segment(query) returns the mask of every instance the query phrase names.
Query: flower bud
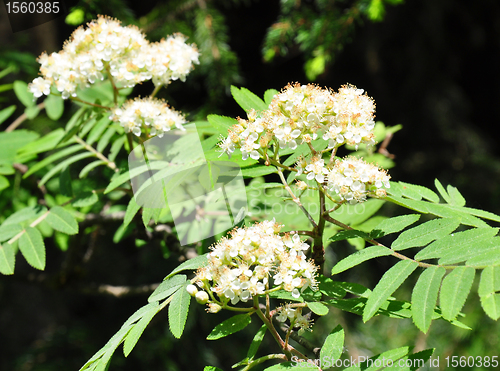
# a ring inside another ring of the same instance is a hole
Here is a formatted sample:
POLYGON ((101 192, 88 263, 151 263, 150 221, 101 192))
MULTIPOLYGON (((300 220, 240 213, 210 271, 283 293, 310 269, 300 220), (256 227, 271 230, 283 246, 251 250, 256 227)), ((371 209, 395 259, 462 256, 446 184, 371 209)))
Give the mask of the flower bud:
POLYGON ((196 286, 192 284, 191 284, 186 287, 187 292, 192 296, 195 296, 198 292, 198 290, 196 286))
POLYGON ((195 297, 196 301, 200 304, 205 304, 208 302, 209 298, 208 294, 204 291, 200 291, 196 293, 195 297))
POLYGON ((296 184, 297 188, 302 191, 307 189, 308 187, 307 183, 303 182, 305 181, 298 180, 296 184))
POLYGON ((208 313, 218 313, 222 308, 219 304, 213 303, 209 303, 208 306, 208 308, 206 309, 208 313))

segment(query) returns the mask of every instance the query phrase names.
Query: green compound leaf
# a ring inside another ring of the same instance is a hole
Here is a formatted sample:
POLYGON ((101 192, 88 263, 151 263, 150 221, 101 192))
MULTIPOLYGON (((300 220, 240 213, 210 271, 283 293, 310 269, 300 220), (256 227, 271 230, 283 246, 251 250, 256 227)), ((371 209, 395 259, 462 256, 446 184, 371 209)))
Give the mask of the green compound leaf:
POLYGON ((366 322, 375 315, 378 310, 388 298, 408 277, 418 266, 418 263, 408 260, 402 260, 395 265, 386 272, 381 279, 366 302, 366 306, 363 312, 363 322, 366 322))
POLYGON ((344 336, 345 336, 343 328, 339 325, 335 327, 327 337, 321 349, 320 354, 320 359, 323 360, 330 359, 333 363, 340 358, 343 352, 344 340, 344 336))
POLYGON ((31 227, 27 227, 24 234, 20 237, 19 242, 19 248, 28 263, 35 268, 41 270, 45 268, 46 259, 45 252, 45 247, 41 233, 36 229, 31 227))
POLYGON ((203 267, 208 264, 207 254, 197 256, 184 262, 172 271, 169 275, 165 277, 165 280, 174 275, 182 271, 187 270, 195 270, 199 268, 203 267))
POLYGON ((318 284, 318 288, 321 293, 327 296, 335 298, 343 298, 347 293, 343 286, 346 283, 334 281, 330 278, 325 277, 321 275, 317 277, 318 284))
POLYGON ((329 308, 325 305, 319 302, 306 302, 307 305, 311 311, 320 316, 323 316, 328 314, 329 310, 329 308))
POLYGON ((44 102, 47 115, 50 119, 55 121, 59 119, 62 115, 64 111, 64 102, 62 98, 58 96, 54 95, 49 95, 45 100, 44 102))
POLYGON ((223 370, 217 367, 213 366, 205 366, 203 371, 223 371, 223 370))
POLYGON ((157 302, 150 307, 148 311, 144 313, 142 317, 134 326, 127 335, 124 342, 123 349, 125 357, 127 357, 135 346, 145 329, 152 319, 158 312, 160 308, 157 302))
POLYGON ((122 326, 123 327, 131 326, 139 320, 147 313, 153 308, 157 306, 156 302, 152 303, 150 303, 145 305, 134 312, 127 320, 122 326))
POLYGON ((212 114, 207 116, 207 119, 210 124, 220 133, 224 136, 227 137, 228 133, 228 130, 233 126, 239 123, 238 122, 237 120, 231 117, 224 116, 212 114))
POLYGON ((273 166, 257 165, 245 168, 241 170, 243 178, 253 178, 266 175, 273 173, 278 173, 277 169, 273 166))
POLYGON ((103 371, 107 370, 108 364, 114 352, 121 343, 132 327, 132 325, 128 325, 124 324, 118 332, 97 352, 94 355, 90 360, 85 363, 79 371, 88 370, 96 370, 103 371))
POLYGON ((82 192, 77 194, 75 198, 72 202, 73 207, 85 207, 90 206, 96 203, 99 199, 96 193, 92 191, 84 191, 82 192))
POLYGON ((27 178, 30 175, 45 167, 55 161, 61 158, 83 149, 83 146, 79 144, 76 144, 71 146, 57 152, 53 154, 41 161, 37 163, 28 170, 23 176, 23 178, 27 178))
POLYGON ((267 330, 267 326, 264 324, 258 331, 254 337, 251 343, 247 354, 247 359, 251 359, 255 356, 267 330))
POLYGON ((402 250, 414 247, 423 246, 434 240, 447 236, 457 228, 460 224, 460 219, 454 218, 440 218, 431 220, 411 229, 401 233, 391 246, 395 250, 402 250))
POLYGON ((451 198, 442 185, 438 179, 435 179, 435 184, 436 188, 445 201, 450 204, 452 203, 451 198))
POLYGON ((497 294, 491 294, 480 298, 481 305, 486 314, 492 319, 496 321, 500 318, 500 294, 496 293, 497 294))
POLYGON ((474 209, 443 204, 437 204, 425 201, 420 201, 403 198, 400 198, 392 196, 386 196, 384 199, 409 209, 417 211, 424 214, 432 214, 444 218, 456 218, 461 220, 461 224, 477 227, 488 227, 488 224, 475 216, 492 220, 500 219, 500 218, 492 213, 484 214, 474 209))
POLYGON ((2 175, 0 175, 0 191, 2 191, 4 189, 8 188, 10 184, 7 178, 2 175))
POLYGON ((462 308, 471 289, 475 274, 475 268, 461 266, 456 268, 444 278, 441 286, 440 297, 440 304, 443 318, 449 321, 454 320, 462 308))
POLYGON ((404 229, 410 225, 414 223, 420 219, 420 214, 411 214, 409 215, 405 215, 399 216, 384 220, 376 226, 370 234, 371 235, 378 238, 386 235, 398 232, 404 229))
POLYGON ((48 171, 42 178, 40 181, 39 186, 43 185, 55 175, 68 166, 85 158, 96 156, 93 153, 89 152, 85 153, 80 153, 70 157, 61 162, 48 171))
POLYGON ((329 240, 333 242, 359 237, 363 239, 370 239, 370 235, 362 231, 354 229, 349 229, 351 230, 342 230, 338 232, 333 236, 329 240))
POLYGON ((434 349, 428 349, 404 357, 399 360, 391 367, 386 368, 386 370, 395 371, 415 371, 421 369, 430 358, 434 351, 434 349))
POLYGON ((240 314, 232 317, 228 319, 217 325, 207 337, 207 340, 216 340, 226 336, 230 335, 243 329, 251 323, 251 317, 247 314, 240 314))
POLYGON ((35 101, 33 94, 29 91, 27 83, 23 81, 19 80, 15 81, 14 80, 13 87, 14 91, 16 95, 19 100, 23 105, 27 107, 31 107, 35 105, 35 101))
POLYGON ((473 228, 465 231, 454 233, 439 239, 433 242, 415 255, 415 260, 421 260, 439 258, 449 254, 455 254, 455 250, 463 247, 468 248, 480 248, 487 241, 492 239, 497 234, 499 229, 497 228, 485 227, 487 228, 473 228))
POLYGON ((106 131, 99 140, 97 146, 97 151, 102 153, 109 143, 112 137, 116 132, 115 128, 111 126, 106 129, 106 131))
POLYGON ((377 257, 391 255, 392 251, 388 248, 383 246, 371 246, 350 255, 339 262, 333 267, 331 275, 337 274, 353 267, 362 263, 363 262, 377 257))
POLYGON ((7 275, 11 275, 14 273, 15 261, 15 253, 13 247, 7 243, 2 244, 4 245, 0 244, 0 273, 7 275))
POLYGON ((51 208, 49 213, 45 219, 50 226, 54 229, 61 232, 71 235, 77 234, 79 229, 78 224, 74 216, 69 212, 59 206, 54 206, 56 207, 51 208))
POLYGON ((498 320, 500 317, 500 292, 500 270, 500 266, 489 266, 482 271, 481 276, 478 292, 483 309, 488 316, 494 320, 498 320))
POLYGON ((111 121, 107 116, 103 116, 90 131, 86 141, 88 145, 92 145, 99 139, 106 129, 108 129, 111 122, 111 121))
POLYGON ((2 224, 0 227, 0 242, 6 241, 13 237, 19 233, 23 230, 22 226, 19 224, 2 224))
MULTIPOLYGON (((179 339, 183 333, 188 314, 191 296, 190 296, 185 287, 181 287, 174 295, 170 303, 168 311, 168 316, 170 329, 175 338, 179 339)), ((187 286, 187 283, 184 285, 187 286)))
POLYGON ((397 197, 401 197, 403 196, 417 201, 423 198, 427 200, 435 203, 439 203, 439 197, 436 193, 429 189, 425 187, 418 185, 411 184, 403 182, 391 182, 391 186, 388 193, 397 197))
POLYGON ((457 188, 450 185, 448 185, 447 188, 448 193, 451 199, 450 205, 451 204, 457 206, 465 206, 466 202, 466 201, 462 195, 458 190, 457 188))
POLYGON ((410 349, 409 347, 402 347, 396 349, 390 350, 380 354, 374 356, 363 362, 358 365, 352 366, 344 369, 343 371, 374 371, 382 369, 388 366, 389 360, 390 360, 396 364, 398 359, 400 359, 405 356, 409 353, 410 349))
POLYGON ((413 290, 411 300, 412 304, 411 308, 413 321, 418 328, 423 332, 426 333, 429 329, 437 300, 442 278, 447 271, 441 267, 429 267, 420 276, 413 290))
POLYGON ((60 173, 59 178, 59 190, 62 195, 70 197, 73 197, 72 181, 70 173, 69 168, 66 168, 60 173))
POLYGON ((13 224, 17 224, 32 219, 36 219, 48 210, 44 207, 46 206, 37 205, 35 206, 27 207, 20 210, 11 215, 3 221, 2 227, 13 224))
POLYGON ((500 266, 495 267, 491 266, 484 269, 481 274, 481 278, 478 290, 478 295, 481 297, 500 291, 500 266))
POLYGON ((59 128, 40 138, 33 142, 29 143, 18 150, 19 153, 23 155, 35 154, 48 151, 54 149, 54 148, 64 135, 64 129, 59 128))
POLYGON ((257 111, 261 111, 265 110, 269 107, 263 100, 253 93, 247 89, 243 87, 240 89, 234 86, 231 86, 231 92, 233 97, 238 104, 247 112, 254 108, 257 111))
POLYGON ((2 110, 0 110, 0 124, 4 122, 6 120, 15 112, 16 108, 15 104, 10 106, 2 110))
POLYGON ((187 278, 185 275, 177 275, 169 278, 162 282, 150 296, 148 299, 148 303, 160 301, 167 298, 178 290, 186 284, 187 278))
POLYGON ((466 265, 479 268, 487 266, 495 266, 500 265, 500 247, 498 247, 483 253, 475 256, 471 258, 466 261, 466 265))
MULTIPOLYGON (((498 251, 500 247, 500 237, 495 237, 493 238, 483 240, 483 243, 475 246, 462 246, 458 248, 448 251, 438 260, 438 264, 443 265, 447 265, 459 263, 477 257, 482 257, 487 253, 493 251, 498 251)), ((484 265, 495 265, 490 263, 484 265)))
POLYGON ((80 179, 85 178, 88 174, 91 171, 95 168, 99 166, 106 165, 107 163, 106 161, 102 160, 96 160, 88 164, 80 171, 79 176, 80 179))
POLYGON ((141 207, 135 200, 135 198, 131 198, 131 199, 127 207, 125 215, 123 224, 124 226, 128 226, 135 216, 141 207))

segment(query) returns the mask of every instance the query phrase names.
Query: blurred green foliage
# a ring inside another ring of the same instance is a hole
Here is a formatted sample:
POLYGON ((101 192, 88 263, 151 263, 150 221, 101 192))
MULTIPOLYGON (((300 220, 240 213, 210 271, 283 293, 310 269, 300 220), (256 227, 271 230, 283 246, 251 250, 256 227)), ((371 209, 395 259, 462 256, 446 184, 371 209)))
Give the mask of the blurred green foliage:
MULTIPOLYGON (((144 296, 121 299, 82 296, 82 292, 63 289, 66 282, 88 282, 91 275, 93 280, 118 284, 142 284, 168 270, 169 263, 161 259, 160 248, 167 249, 164 244, 150 248, 137 248, 127 243, 113 244, 113 236, 106 232, 112 220, 105 220, 102 225, 86 230, 87 237, 78 245, 71 238, 66 240, 56 235, 55 249, 67 250, 68 246, 80 246, 67 255, 52 252, 53 270, 55 265, 65 266, 65 271, 48 281, 39 280, 40 289, 25 275, 12 281, 2 278, 0 293, 4 308, 0 318, 5 327, 2 337, 8 337, 1 355, 0 368, 15 370, 46 370, 77 369, 95 350, 104 344, 128 315, 142 304, 144 296), (81 246, 97 243, 96 260, 86 273, 74 264, 75 258, 90 253, 81 246), (112 277, 107 272, 109 255, 118 263, 112 277), (24 296, 30 297, 29 307, 24 302, 24 296), (15 292, 24 292, 20 298, 15 292)), ((227 7, 247 7, 251 2, 234 0, 204 1, 182 0, 144 4, 147 11, 139 16, 130 3, 123 0, 86 0, 78 3, 66 18, 67 25, 76 26, 95 18, 97 14, 108 14, 128 24, 135 24, 144 29, 151 40, 158 40, 174 32, 181 32, 189 36, 189 42, 196 43, 202 54, 201 63, 187 81, 185 95, 207 96, 202 105, 197 101, 191 103, 195 118, 217 112, 222 100, 227 99, 229 85, 239 83, 243 78, 238 57, 229 45, 231 37, 227 23, 227 7)), ((400 4, 402 0, 315 1, 281 0, 276 20, 267 31, 262 47, 262 58, 267 62, 300 54, 304 56, 304 69, 309 80, 314 80, 326 72, 346 45, 355 40, 356 26, 361 27, 364 21, 383 22, 388 6, 400 4)), ((414 344, 417 348, 436 347, 436 355, 440 355, 443 370, 443 357, 449 355, 492 355, 499 350, 499 324, 484 316, 479 304, 469 299, 464 310, 467 316, 465 321, 474 331, 459 330, 443 322, 436 322, 425 337, 409 320, 392 321, 384 317, 362 324, 358 316, 335 311, 320 320, 309 339, 324 339, 322 328, 331 328, 337 323, 346 323, 349 330, 347 355, 352 352, 371 355, 402 344, 414 344)), ((200 336, 199 343, 187 338, 175 342, 159 316, 126 362, 120 355, 116 356, 111 367, 124 370, 149 369, 200 369, 205 364, 214 364, 225 368, 240 357, 247 344, 240 334, 223 342, 219 353, 213 354, 207 349, 205 340, 200 336), (191 352, 178 351, 190 348, 191 352)), ((14 103, 14 95, 10 93, 12 78, 36 77, 38 69, 34 54, 3 47, 0 51, 0 70, 12 74, 3 76, 0 98, 1 110, 14 103)), ((34 205, 42 194, 38 194, 36 181, 21 184, 21 172, 3 174, 13 186, 1 192, 0 207, 7 216, 28 205, 34 205)), ((346 273, 341 279, 370 287, 390 265, 383 259, 368 263, 363 273, 346 273)), ((188 330, 206 334, 222 319, 201 315, 202 309, 197 307, 199 317, 189 316, 188 330)), ((56 127, 43 114, 24 127, 46 132, 56 127)), ((351 247, 346 242, 334 251, 328 250, 331 261, 337 261, 346 256, 351 247)), ((176 86, 167 88, 167 95, 177 96, 176 86)), ((486 154, 482 161, 493 169, 494 164, 486 154)), ((46 186, 57 190, 58 178, 46 186)), ((135 236, 140 247, 147 236, 135 236)), ((104 205, 97 203, 93 210, 100 210, 104 205)), ((405 286, 397 293, 404 296, 405 286)), ((383 209, 383 213, 391 214, 391 209, 383 209)), ((273 343, 265 339, 264 347, 273 343)), ((62 194, 57 202, 64 202, 62 194)))

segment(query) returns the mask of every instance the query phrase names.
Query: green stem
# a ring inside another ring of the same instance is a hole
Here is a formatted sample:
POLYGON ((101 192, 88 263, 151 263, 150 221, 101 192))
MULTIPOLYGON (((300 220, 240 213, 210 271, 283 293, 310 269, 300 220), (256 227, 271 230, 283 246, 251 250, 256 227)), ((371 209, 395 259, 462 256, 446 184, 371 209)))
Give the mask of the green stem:
MULTIPOLYGON (((10 132, 14 130, 20 125, 27 119, 27 117, 26 113, 23 113, 13 122, 5 129, 5 132, 10 132)), ((39 103, 37 106, 40 110, 45 108, 45 102, 41 102, 43 103, 39 103)))
MULTIPOLYGON (((409 260, 416 263, 421 267, 425 268, 436 267, 442 267, 446 269, 455 269, 460 266, 454 266, 435 264, 424 263, 410 258, 399 253, 395 251, 375 240, 369 238, 365 238, 365 242, 366 241, 374 245, 384 247, 391 250, 391 255, 399 259, 404 260, 409 260)), ((327 215, 327 213, 323 213, 323 218, 327 221, 340 227, 347 230, 353 230, 353 228, 327 215)), ((484 267, 474 267, 476 269, 480 269, 484 267)))
POLYGON ((100 152, 95 149, 85 141, 76 135, 74 135, 75 141, 84 146, 84 148, 90 152, 95 153, 96 157, 105 162, 107 166, 113 170, 113 171, 118 172, 117 166, 114 162, 110 160, 100 152))
POLYGON ((276 341, 283 350, 288 360, 292 359, 291 358, 291 354, 289 349, 284 348, 284 341, 283 341, 270 320, 263 314, 259 307, 259 303, 258 298, 257 296, 254 296, 254 306, 255 312, 263 322, 266 326, 276 341))
POLYGON ((266 361, 274 359, 282 359, 286 361, 286 356, 283 354, 271 354, 264 356, 254 360, 250 363, 244 368, 240 371, 247 371, 256 366, 266 361))
MULTIPOLYGON (((132 132, 128 132, 130 133, 127 133, 127 138, 129 149, 129 153, 131 153, 133 149, 133 139, 132 134, 133 136, 132 132)), ((142 153, 146 153, 145 151, 142 153)))
POLYGON ((222 309, 225 309, 236 312, 252 312, 252 314, 255 310, 254 307, 246 307, 248 308, 240 307, 233 307, 226 305, 222 306, 222 309))
POLYGON ((116 86, 113 78, 110 72, 109 65, 110 64, 106 63, 104 65, 106 70, 108 74, 108 78, 113 88, 113 98, 115 106, 117 105, 118 92, 119 92, 116 86))
POLYGON ((151 94, 150 97, 153 98, 154 98, 159 91, 163 86, 164 85, 157 85, 159 86, 155 86, 155 88, 151 94))
POLYGON ((296 197, 288 184, 285 179, 283 173, 280 168, 277 168, 280 178, 285 188, 291 196, 293 201, 295 202, 304 213, 307 217, 315 229, 316 227, 317 229, 317 224, 309 213, 304 207, 300 201, 301 200, 297 197, 296 197))
POLYGON ((88 105, 100 108, 107 110, 111 110, 111 107, 101 105, 85 101, 77 97, 69 97, 69 99, 75 101, 88 105))

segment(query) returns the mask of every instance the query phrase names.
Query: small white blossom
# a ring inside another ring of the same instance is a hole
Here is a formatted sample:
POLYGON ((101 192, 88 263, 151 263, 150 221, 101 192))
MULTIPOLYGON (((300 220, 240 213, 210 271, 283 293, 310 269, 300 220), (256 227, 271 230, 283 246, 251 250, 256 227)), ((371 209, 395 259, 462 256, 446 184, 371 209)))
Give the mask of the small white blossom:
POLYGON ((211 252, 208 257, 209 264, 205 267, 199 269, 196 275, 198 287, 214 292, 225 303, 230 302, 234 305, 241 301, 246 302, 256 295, 264 295, 267 285, 281 286, 285 290, 291 292, 294 297, 299 297, 301 290, 309 287, 316 289, 315 277, 317 268, 312 262, 307 262, 304 252, 310 246, 301 240, 297 233, 286 234, 282 238, 279 234, 281 227, 273 220, 259 223, 247 228, 240 228, 233 230, 231 238, 224 238, 211 248, 211 252))
POLYGON ((325 167, 324 160, 316 157, 313 157, 310 163, 305 167, 305 171, 307 174, 307 179, 310 180, 314 179, 319 183, 323 183, 325 179, 324 175, 328 173, 328 171, 325 167))
POLYGON ((374 144, 373 130, 375 125, 374 120, 375 105, 372 98, 368 97, 362 90, 350 85, 346 85, 340 88, 338 93, 312 85, 289 84, 280 93, 275 95, 268 108, 259 114, 254 111, 249 112, 248 120, 238 119, 238 126, 243 130, 237 131, 234 126, 230 130, 229 135, 236 148, 241 148, 244 160, 249 157, 257 159, 257 156, 250 156, 251 151, 247 148, 243 148, 250 135, 256 136, 255 142, 259 142, 261 148, 265 151, 272 145, 296 149, 299 143, 310 143, 320 137, 328 141, 330 148, 336 148, 343 144, 358 146, 363 143, 369 146, 374 144))
POLYGON ((29 89, 33 94, 36 98, 37 98, 43 95, 47 95, 47 97, 50 93, 51 82, 41 77, 39 77, 34 79, 32 83, 29 85, 29 89))
POLYGON ((138 99, 126 101, 123 106, 119 108, 113 109, 110 119, 119 122, 124 128, 126 133, 131 132, 136 136, 140 136, 143 129, 150 128, 149 135, 154 136, 163 137, 164 133, 174 128, 185 130, 182 125, 187 122, 183 115, 173 109, 169 108, 167 104, 163 101, 155 98, 148 98, 138 99))
POLYGON ((327 188, 339 195, 342 200, 345 200, 352 204, 365 201, 368 194, 372 194, 378 197, 384 197, 387 192, 381 187, 390 188, 389 176, 385 171, 380 169, 376 166, 354 157, 348 157, 341 160, 336 160, 334 166, 329 172, 327 177, 328 181, 327 188))
POLYGON ((45 87, 47 82, 56 87, 64 99, 75 96, 79 87, 84 88, 104 79, 106 75, 112 78, 116 87, 121 88, 132 87, 139 83, 152 79, 156 86, 169 84, 171 80, 179 79, 184 82, 187 75, 193 69, 193 65, 199 63, 199 54, 195 46, 186 43, 186 37, 181 34, 175 34, 157 43, 149 43, 142 32, 135 26, 122 26, 120 22, 109 17, 99 16, 97 19, 75 30, 60 52, 48 54, 44 53, 38 58, 43 82, 37 78, 30 85, 30 89, 36 97, 49 94, 50 90, 45 87))
POLYGON ((187 292, 192 296, 195 296, 198 292, 198 290, 196 286, 191 284, 189 285, 187 285, 186 288, 187 292))

